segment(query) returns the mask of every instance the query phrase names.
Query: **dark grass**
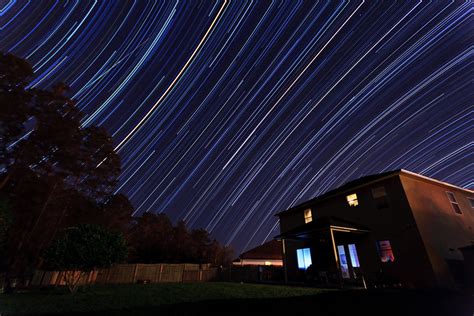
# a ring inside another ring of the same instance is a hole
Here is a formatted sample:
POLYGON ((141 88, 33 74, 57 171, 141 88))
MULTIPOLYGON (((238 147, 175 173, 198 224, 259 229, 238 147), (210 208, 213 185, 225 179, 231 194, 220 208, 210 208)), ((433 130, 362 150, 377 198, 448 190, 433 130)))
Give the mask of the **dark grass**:
POLYGON ((72 312, 85 312, 143 307, 155 307, 167 304, 175 304, 208 300, 278 298, 307 295, 315 295, 324 291, 311 288, 231 283, 216 283, 182 283, 113 285, 101 286, 92 286, 85 290, 72 295, 62 288, 43 290, 7 295, 0 295, 0 311, 5 313, 49 313, 72 312))
POLYGON ((344 291, 285 286, 229 283, 184 283, 179 284, 167 284, 96 286, 72 296, 61 290, 38 291, 11 295, 0 295, 0 310, 2 316, 23 314, 34 315, 38 314, 89 315, 121 316, 126 315, 239 315, 255 314, 270 315, 274 314, 291 316, 302 315, 458 315, 474 316, 474 295, 466 293, 394 290, 374 291, 358 290, 344 291))

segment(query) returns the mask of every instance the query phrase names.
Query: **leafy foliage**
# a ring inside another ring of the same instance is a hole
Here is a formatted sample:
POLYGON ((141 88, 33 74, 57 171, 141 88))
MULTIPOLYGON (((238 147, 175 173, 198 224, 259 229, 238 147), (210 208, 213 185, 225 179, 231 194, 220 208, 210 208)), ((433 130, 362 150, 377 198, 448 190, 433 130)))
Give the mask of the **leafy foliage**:
MULTIPOLYGON (((30 89, 28 85, 33 75, 32 68, 26 61, 12 55, 0 53, 0 144, 0 191, 11 203, 11 209, 14 221, 8 228, 6 254, 9 269, 15 274, 23 274, 41 264, 40 255, 49 245, 60 229, 82 223, 104 222, 104 213, 111 214, 110 203, 118 199, 113 194, 120 172, 120 157, 115 153, 112 139, 103 128, 92 126, 85 127, 81 125, 82 114, 71 99, 66 96, 69 87, 61 83, 54 85, 50 90, 30 89)), ((119 202, 114 202, 114 206, 122 206, 120 219, 126 223, 130 222, 130 217, 126 218, 125 212, 132 213, 129 202, 122 196, 119 202)), ((114 225, 124 227, 125 223, 116 223, 114 225)))
POLYGON ((130 255, 128 259, 132 262, 150 263, 167 262, 209 263, 217 265, 224 265, 230 263, 233 253, 229 247, 221 246, 218 241, 212 238, 206 230, 202 229, 188 230, 184 221, 179 221, 174 227, 166 214, 161 214, 145 213, 141 218, 137 218, 135 224, 131 227, 127 237, 130 255))
POLYGON ((11 151, 7 149, 10 144, 24 133, 25 129, 25 124, 28 118, 31 114, 31 107, 30 103, 32 96, 31 92, 24 90, 32 76, 33 72, 31 66, 24 60, 9 54, 5 55, 0 53, 0 149, 0 155, 1 167, 8 167, 11 162, 11 151))
POLYGON ((2 254, 7 272, 7 280, 13 276, 27 279, 30 272, 42 265, 41 255, 49 248, 45 258, 49 266, 69 270, 85 270, 106 266, 123 258, 124 242, 116 233, 126 234, 132 262, 189 262, 222 264, 231 261, 231 249, 222 246, 203 229, 189 231, 182 220, 174 227, 166 215, 146 214, 132 222, 133 207, 124 195, 114 193, 120 172, 120 158, 114 150, 113 141, 104 129, 96 126, 83 127, 81 123, 83 115, 76 106, 75 102, 66 96, 68 89, 67 85, 58 83, 48 90, 27 88, 33 76, 32 67, 23 59, 7 54, 0 53, 0 143, 0 194, 10 202, 9 207, 0 206, 0 243, 5 245, 2 254), (73 227, 68 229, 58 239, 58 232, 67 227, 73 227), (86 224, 98 225, 114 233, 107 233, 100 228, 86 224))
POLYGON ((127 251, 124 238, 120 233, 116 233, 110 232, 97 225, 84 224, 75 227, 67 228, 62 236, 55 239, 45 255, 46 262, 53 268, 61 270, 73 270, 90 271, 94 269, 108 267, 115 263, 125 260, 127 256, 127 251))
POLYGON ((47 251, 45 255, 46 262, 51 268, 65 271, 65 281, 71 293, 74 293, 77 289, 84 272, 99 268, 105 268, 110 266, 115 263, 125 260, 127 256, 127 250, 123 236, 119 233, 113 233, 106 230, 99 226, 85 224, 66 229, 63 235, 55 240, 47 251))
POLYGON ((12 222, 12 219, 10 207, 10 206, 5 199, 0 199, 0 265, 4 265, 5 255, 5 250, 7 235, 8 230, 12 222))

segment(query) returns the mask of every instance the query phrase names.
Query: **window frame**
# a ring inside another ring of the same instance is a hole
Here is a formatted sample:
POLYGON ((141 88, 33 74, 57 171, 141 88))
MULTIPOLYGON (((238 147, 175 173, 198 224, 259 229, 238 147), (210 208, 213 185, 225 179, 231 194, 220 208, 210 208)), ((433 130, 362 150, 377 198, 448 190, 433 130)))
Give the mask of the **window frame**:
POLYGON ((296 249, 297 265, 299 270, 306 270, 311 264, 312 266, 312 260, 311 249, 308 247, 304 247, 306 248, 300 248, 296 249), (299 254, 301 253, 302 258, 301 258, 303 265, 304 266, 300 266, 300 258, 299 254))
POLYGON ((307 224, 313 221, 312 213, 312 209, 310 208, 308 208, 303 211, 304 221, 305 219, 305 224, 307 224), (310 214, 309 215, 309 216, 306 215, 310 214))
POLYGON ((347 195, 346 196, 346 202, 348 203, 349 207, 355 207, 359 206, 359 201, 357 193, 352 193, 347 195), (356 197, 351 199, 350 197, 354 197, 354 196, 356 197))
POLYGON ((469 197, 467 198, 470 204, 470 206, 473 210, 474 208, 474 198, 471 198, 469 197))
POLYGON ((385 186, 381 185, 374 187, 371 188, 371 192, 373 199, 381 198, 382 197, 386 197, 387 195, 386 189, 385 186), (382 192, 383 190, 383 194, 379 194, 382 192))
POLYGON ((376 245, 379 258, 382 263, 382 264, 393 263, 395 262, 396 258, 391 241, 388 239, 378 239, 380 240, 376 240, 376 245), (385 243, 383 242, 387 242, 389 246, 389 249, 382 249, 381 244, 381 243, 385 243), (392 260, 388 260, 384 261, 385 256, 381 256, 384 255, 388 255, 386 254, 391 254, 391 256, 392 260))
POLYGON ((445 191, 446 194, 448 198, 448 200, 455 214, 460 215, 464 214, 463 213, 454 193, 455 192, 449 191, 445 191), (457 210, 456 208, 454 205, 458 206, 457 207, 457 210), (452 196, 452 200, 451 198, 452 196))

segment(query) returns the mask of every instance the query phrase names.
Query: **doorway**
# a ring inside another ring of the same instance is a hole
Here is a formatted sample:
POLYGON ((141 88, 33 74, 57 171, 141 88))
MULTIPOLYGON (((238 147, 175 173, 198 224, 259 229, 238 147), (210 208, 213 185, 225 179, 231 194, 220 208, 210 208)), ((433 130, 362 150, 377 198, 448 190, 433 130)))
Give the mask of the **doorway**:
POLYGON ((358 279, 360 267, 360 264, 356 245, 354 242, 349 244, 341 244, 337 245, 337 249, 339 260, 342 278, 347 279, 358 279))

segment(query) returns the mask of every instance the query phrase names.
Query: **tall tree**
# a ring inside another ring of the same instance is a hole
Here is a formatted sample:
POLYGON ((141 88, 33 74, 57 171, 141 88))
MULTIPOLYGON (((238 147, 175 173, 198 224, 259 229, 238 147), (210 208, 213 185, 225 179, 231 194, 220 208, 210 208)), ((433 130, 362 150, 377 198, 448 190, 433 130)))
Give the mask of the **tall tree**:
POLYGON ((129 260, 132 262, 151 263, 156 262, 168 262, 173 256, 173 227, 171 222, 165 214, 160 214, 146 213, 141 217, 137 218, 135 224, 131 227, 127 237, 129 248, 129 260))
POLYGON ((174 228, 168 217, 164 214, 145 213, 142 217, 136 219, 135 223, 131 227, 127 236, 129 251, 129 261, 133 262, 148 263, 173 262, 186 263, 211 263, 215 265, 220 265, 227 264, 231 261, 232 252, 230 248, 221 246, 215 239, 213 240, 208 232, 204 229, 196 229, 189 231, 184 221, 178 221, 174 228))
POLYGON ((0 268, 2 268, 5 263, 6 255, 6 251, 5 253, 6 247, 7 233, 10 227, 12 221, 11 208, 9 204, 5 198, 0 198, 0 268))
MULTIPOLYGON (((0 168, 7 170, 12 161, 10 146, 17 139, 25 133, 25 124, 31 114, 31 105, 32 93, 25 88, 33 75, 32 67, 26 61, 12 55, 0 53, 0 147, 0 168)), ((0 187, 5 185, 6 176, 1 178, 0 187)))
POLYGON ((97 219, 96 223, 101 225, 106 228, 112 231, 120 232, 126 234, 130 227, 132 216, 134 210, 133 206, 125 195, 121 194, 115 194, 110 197, 106 202, 102 204, 98 213, 97 219))
POLYGON ((63 84, 56 84, 51 90, 27 89, 32 72, 28 63, 14 56, 0 54, 0 99, 1 103, 0 128, 2 135, 0 141, 0 190, 11 202, 14 221, 9 230, 7 252, 10 269, 24 270, 28 267, 36 266, 41 253, 50 243, 60 228, 73 224, 78 218, 82 222, 91 214, 99 211, 111 198, 120 173, 120 160, 114 149, 112 140, 105 130, 95 126, 81 127, 82 114, 73 101, 65 95, 69 88, 63 84))

